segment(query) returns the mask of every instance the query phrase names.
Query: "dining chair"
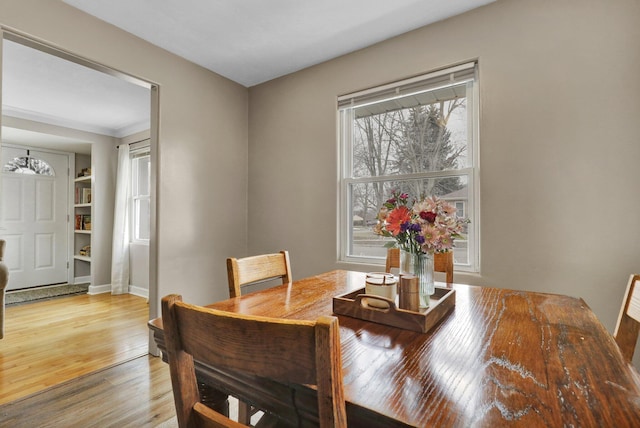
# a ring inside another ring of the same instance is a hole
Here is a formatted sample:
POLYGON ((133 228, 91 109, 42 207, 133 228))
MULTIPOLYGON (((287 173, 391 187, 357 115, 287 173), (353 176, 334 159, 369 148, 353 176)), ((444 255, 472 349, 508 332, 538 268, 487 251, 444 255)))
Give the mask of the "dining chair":
POLYGON ((317 396, 319 427, 346 427, 346 412, 343 388, 341 354, 338 319, 332 316, 322 316, 315 321, 278 319, 225 312, 185 303, 180 295, 173 294, 162 298, 162 317, 177 417, 180 428, 201 426, 201 422, 228 424, 223 426, 247 426, 233 421, 201 404, 194 366, 195 361, 223 371, 234 371, 267 379, 287 385, 315 385, 317 396))
POLYGON ((624 357, 631 363, 634 353, 640 332, 640 286, 637 286, 640 279, 640 275, 636 274, 631 274, 623 300, 622 305, 614 332, 614 337, 624 357))
MULTIPOLYGON (((236 258, 227 258, 228 285, 230 298, 238 297, 242 295, 242 288, 258 283, 274 279, 280 278, 283 284, 290 282, 292 278, 288 251, 285 250, 278 253, 258 255, 238 259, 236 258)), ((238 421, 245 424, 250 424, 251 417, 259 410, 242 401, 238 402, 238 421)))
MULTIPOLYGON (((453 283, 454 264, 453 259, 453 254, 452 250, 447 252, 434 254, 434 271, 439 272, 444 272, 446 275, 446 283, 453 283)), ((400 248, 389 248, 387 252, 385 271, 390 273, 392 268, 400 268, 400 248)))
POLYGON ((280 278, 283 284, 289 283, 292 279, 289 255, 288 251, 280 251, 279 253, 267 254, 252 256, 238 259, 236 258, 227 258, 227 267, 229 294, 231 298, 242 296, 241 289, 246 286, 274 279, 280 278))

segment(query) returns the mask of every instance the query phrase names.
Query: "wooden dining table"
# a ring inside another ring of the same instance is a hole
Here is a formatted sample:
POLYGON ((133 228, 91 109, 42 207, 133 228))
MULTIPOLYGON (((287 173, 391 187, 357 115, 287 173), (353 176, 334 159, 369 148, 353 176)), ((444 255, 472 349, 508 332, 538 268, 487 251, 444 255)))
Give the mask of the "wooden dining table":
MULTIPOLYGON (((640 426, 640 385, 632 367, 624 360, 613 338, 582 299, 562 295, 456 284, 449 284, 455 291, 455 307, 425 334, 339 314, 344 390, 349 427, 391 427, 395 426, 476 427, 517 426, 538 427, 611 427, 640 426)), ((323 315, 331 315, 333 297, 364 288, 365 273, 336 270, 212 304, 207 307, 245 314, 283 318, 313 320, 323 315)), ((277 413, 293 426, 313 426, 316 413, 313 387, 291 387, 237 373, 224 373, 214 368, 197 365, 196 370, 205 400, 221 409, 229 393, 277 413)), ((148 322, 160 351, 165 349, 162 319, 148 322)))

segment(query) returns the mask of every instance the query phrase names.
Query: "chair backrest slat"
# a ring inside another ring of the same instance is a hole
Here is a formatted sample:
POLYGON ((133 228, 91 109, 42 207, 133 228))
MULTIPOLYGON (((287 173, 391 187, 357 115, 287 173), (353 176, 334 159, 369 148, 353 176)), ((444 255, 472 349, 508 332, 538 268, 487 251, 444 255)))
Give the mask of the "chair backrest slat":
POLYGON ((229 288, 229 293, 231 298, 240 296, 242 287, 259 282, 272 279, 280 278, 283 285, 291 281, 291 269, 288 251, 281 251, 278 253, 268 254, 239 258, 227 258, 227 268, 229 288))
POLYGON ((640 281, 640 275, 635 274, 630 276, 614 333, 614 337, 624 357, 630 362, 633 358, 634 353, 640 332, 640 288, 638 284, 640 281))
POLYGON ((162 298, 162 315, 178 420, 181 427, 186 427, 193 416, 192 412, 199 398, 195 375, 194 360, 224 371, 245 373, 269 379, 285 384, 308 384, 317 386, 319 419, 321 427, 346 427, 346 413, 344 400, 338 319, 334 317, 322 317, 315 321, 279 319, 236 314, 184 303, 179 295, 171 295, 162 298), (186 392, 187 398, 182 397, 181 392, 186 392))
POLYGON ((175 313, 179 320, 179 333, 184 351, 190 354, 198 361, 216 367, 274 379, 285 382, 315 384, 315 322, 303 321, 293 321, 236 315, 180 302, 175 305, 175 313), (202 334, 209 331, 216 334, 202 334), (225 352, 219 352, 223 347, 225 352))
POLYGON ((629 305, 627 309, 627 315, 628 315, 640 323, 640 287, 634 286, 631 295, 629 299, 629 305))

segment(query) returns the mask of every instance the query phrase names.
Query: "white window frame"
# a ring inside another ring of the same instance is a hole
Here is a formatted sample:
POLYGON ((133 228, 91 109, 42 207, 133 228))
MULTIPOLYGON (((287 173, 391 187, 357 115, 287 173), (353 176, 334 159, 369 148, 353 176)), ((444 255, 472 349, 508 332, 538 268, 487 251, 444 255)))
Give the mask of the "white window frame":
MULTIPOLYGON (((150 194, 140 194, 138 185, 139 175, 139 163, 141 159, 150 158, 149 146, 138 149, 132 149, 130 153, 131 163, 131 192, 130 209, 131 235, 130 242, 138 244, 149 245, 149 238, 138 238, 140 229, 139 218, 137 207, 138 202, 145 200, 150 203, 150 194)), ((148 183, 148 191, 150 191, 150 180, 148 183)))
POLYGON ((468 200, 466 206, 466 215, 470 220, 468 239, 469 257, 467 264, 455 264, 456 271, 479 272, 480 260, 480 213, 479 176, 480 172, 479 157, 479 104, 478 63, 472 62, 396 82, 338 97, 338 107, 337 118, 339 125, 338 143, 340 163, 338 200, 338 261, 353 263, 384 265, 386 259, 379 257, 370 257, 350 255, 348 251, 353 238, 352 233, 353 206, 349 190, 352 184, 396 180, 400 177, 396 175, 357 178, 352 175, 352 148, 353 110, 344 107, 354 106, 354 100, 360 105, 373 104, 387 99, 404 96, 416 87, 435 86, 447 79, 453 79, 454 73, 471 69, 472 77, 469 81, 470 89, 467 90, 467 109, 469 116, 467 121, 469 142, 468 146, 470 167, 451 171, 426 172, 401 176, 404 179, 420 179, 442 177, 449 175, 466 175, 468 182, 468 200))
POLYGON ((456 211, 459 216, 461 217, 465 217, 467 211, 465 202, 455 202, 456 211), (462 208, 461 210, 458 206, 459 204, 462 208))

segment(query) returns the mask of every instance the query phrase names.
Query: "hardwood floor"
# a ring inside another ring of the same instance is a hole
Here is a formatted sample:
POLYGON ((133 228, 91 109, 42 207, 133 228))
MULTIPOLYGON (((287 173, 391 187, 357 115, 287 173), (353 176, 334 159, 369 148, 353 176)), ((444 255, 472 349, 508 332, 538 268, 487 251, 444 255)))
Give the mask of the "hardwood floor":
MULTIPOLYGON (((0 427, 24 428, 129 427, 177 428, 170 376, 168 365, 159 358, 148 355, 148 308, 145 299, 131 295, 115 296, 102 294, 94 296, 83 295, 6 308, 5 338, 0 341, 0 427)), ((237 400, 230 397, 230 416, 235 419, 238 411, 237 400)), ((254 423, 259 418, 259 414, 254 417, 254 423)))
POLYGON ((25 428, 37 427, 41 428, 98 427, 102 428, 113 427, 148 427, 177 428, 177 424, 168 365, 159 358, 147 355, 70 381, 23 399, 0 406, 0 427, 25 428))
POLYGON ((144 298, 131 295, 113 296, 109 294, 91 295, 86 294, 15 306, 7 306, 5 314, 5 337, 0 342, 0 404, 7 403, 69 380, 144 355, 148 354, 148 306, 144 298))

